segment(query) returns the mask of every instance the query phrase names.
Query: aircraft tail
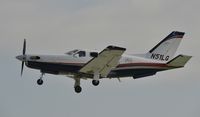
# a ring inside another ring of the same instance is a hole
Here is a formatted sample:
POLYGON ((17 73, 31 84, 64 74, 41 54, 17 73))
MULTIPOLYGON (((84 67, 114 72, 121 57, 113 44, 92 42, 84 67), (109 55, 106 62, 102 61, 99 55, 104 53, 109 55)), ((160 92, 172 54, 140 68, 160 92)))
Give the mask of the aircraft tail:
POLYGON ((183 32, 174 31, 171 33, 159 43, 147 53, 145 55, 146 58, 152 59, 160 61, 164 61, 166 62, 170 60, 171 60, 175 53, 185 33, 183 32))
POLYGON ((168 62, 167 63, 168 66, 173 67, 184 67, 186 63, 190 60, 192 56, 182 55, 178 55, 178 56, 168 62))

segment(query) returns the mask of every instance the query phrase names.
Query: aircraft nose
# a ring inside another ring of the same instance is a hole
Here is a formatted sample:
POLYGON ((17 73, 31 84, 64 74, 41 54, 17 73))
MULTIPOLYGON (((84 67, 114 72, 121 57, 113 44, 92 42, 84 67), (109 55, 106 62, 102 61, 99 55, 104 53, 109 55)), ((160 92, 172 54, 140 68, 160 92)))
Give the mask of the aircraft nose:
POLYGON ((23 55, 19 55, 15 57, 17 58, 15 59, 19 59, 17 60, 23 61, 24 60, 24 56, 23 55))

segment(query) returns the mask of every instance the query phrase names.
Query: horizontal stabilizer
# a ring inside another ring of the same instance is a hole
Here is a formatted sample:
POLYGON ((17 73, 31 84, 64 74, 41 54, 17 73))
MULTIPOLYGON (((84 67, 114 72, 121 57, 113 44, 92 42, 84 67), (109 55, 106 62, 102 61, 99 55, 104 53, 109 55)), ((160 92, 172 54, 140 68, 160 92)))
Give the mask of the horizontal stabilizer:
POLYGON ((185 64, 190 60, 192 56, 183 55, 179 55, 167 63, 168 66, 179 67, 184 67, 185 64))

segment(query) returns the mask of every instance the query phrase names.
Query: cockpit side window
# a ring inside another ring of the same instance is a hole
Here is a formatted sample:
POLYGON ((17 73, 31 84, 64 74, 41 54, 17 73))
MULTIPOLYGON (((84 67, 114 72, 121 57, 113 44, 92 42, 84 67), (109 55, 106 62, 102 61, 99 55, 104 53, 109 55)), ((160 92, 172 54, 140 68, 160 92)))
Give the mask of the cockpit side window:
POLYGON ((84 51, 79 51, 78 53, 79 57, 85 57, 86 56, 86 52, 84 51))

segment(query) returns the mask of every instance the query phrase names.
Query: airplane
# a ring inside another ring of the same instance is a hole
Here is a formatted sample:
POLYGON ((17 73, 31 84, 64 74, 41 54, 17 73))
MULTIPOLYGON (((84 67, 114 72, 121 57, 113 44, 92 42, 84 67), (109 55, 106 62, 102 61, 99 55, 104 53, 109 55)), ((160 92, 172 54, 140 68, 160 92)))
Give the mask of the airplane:
POLYGON ((66 53, 62 55, 32 55, 26 54, 26 39, 24 39, 23 48, 23 54, 15 57, 22 62, 21 71, 21 77, 23 73, 24 63, 28 67, 34 69, 40 70, 41 74, 40 78, 37 81, 38 86, 43 84, 43 76, 45 73, 57 75, 65 75, 75 80, 74 89, 76 93, 81 93, 82 89, 80 85, 80 79, 92 79, 92 83, 94 86, 98 86, 100 82, 100 79, 107 78, 111 79, 116 78, 120 80, 120 78, 128 77, 132 77, 135 79, 141 78, 154 75, 158 72, 168 70, 184 67, 186 63, 190 60, 191 56, 181 54, 173 58, 174 55, 185 33, 177 31, 174 31, 165 38, 145 54, 124 54, 126 48, 110 45, 104 49, 100 52, 92 51, 87 51, 80 49, 75 49, 66 53))

